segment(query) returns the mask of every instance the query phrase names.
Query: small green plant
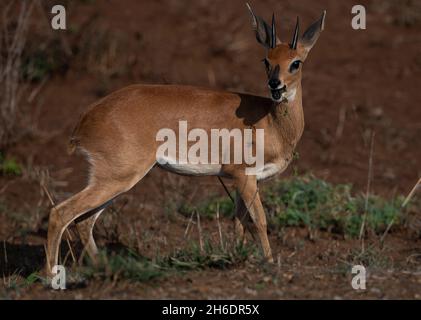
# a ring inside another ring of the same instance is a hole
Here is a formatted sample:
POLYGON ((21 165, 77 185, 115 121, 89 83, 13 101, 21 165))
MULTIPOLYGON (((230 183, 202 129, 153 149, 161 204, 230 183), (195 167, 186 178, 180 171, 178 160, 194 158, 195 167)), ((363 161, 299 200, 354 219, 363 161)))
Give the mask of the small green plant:
POLYGON ((37 272, 33 272, 28 276, 26 277, 24 282, 24 286, 29 286, 37 282, 38 281, 42 280, 42 279, 37 272))
POLYGON ((22 173, 22 169, 20 165, 18 164, 14 158, 5 158, 0 152, 0 173, 1 175, 12 176, 20 176, 22 173))

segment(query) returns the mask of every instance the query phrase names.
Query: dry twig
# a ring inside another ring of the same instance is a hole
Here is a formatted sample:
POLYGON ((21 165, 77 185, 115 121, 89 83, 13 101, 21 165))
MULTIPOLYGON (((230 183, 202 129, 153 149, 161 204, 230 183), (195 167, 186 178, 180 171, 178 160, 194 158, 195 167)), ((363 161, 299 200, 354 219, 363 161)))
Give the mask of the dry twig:
POLYGON ((368 211, 369 199, 371 186, 372 178, 373 153, 374 149, 374 142, 375 132, 373 131, 371 135, 370 151, 369 158, 368 176, 366 193, 365 202, 365 209, 359 235, 359 240, 361 240, 362 250, 363 253, 364 251, 364 240, 363 238, 365 227, 368 211))

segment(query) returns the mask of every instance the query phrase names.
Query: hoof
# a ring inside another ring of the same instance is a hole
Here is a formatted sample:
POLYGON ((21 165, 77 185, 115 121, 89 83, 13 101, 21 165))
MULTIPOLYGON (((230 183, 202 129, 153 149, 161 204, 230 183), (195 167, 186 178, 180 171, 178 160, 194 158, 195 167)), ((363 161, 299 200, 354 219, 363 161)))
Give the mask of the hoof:
POLYGON ((266 263, 267 262, 271 264, 275 263, 274 262, 274 260, 272 256, 271 257, 267 257, 266 259, 266 263))

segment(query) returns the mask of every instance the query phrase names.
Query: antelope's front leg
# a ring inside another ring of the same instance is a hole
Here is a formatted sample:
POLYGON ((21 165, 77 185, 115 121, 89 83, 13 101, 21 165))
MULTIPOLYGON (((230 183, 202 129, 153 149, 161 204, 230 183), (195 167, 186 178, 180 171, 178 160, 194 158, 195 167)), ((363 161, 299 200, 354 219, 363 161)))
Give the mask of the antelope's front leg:
POLYGON ((273 262, 273 258, 267 234, 267 227, 266 216, 260 198, 258 191, 256 177, 249 175, 242 175, 236 178, 236 186, 238 194, 244 202, 250 218, 253 223, 247 226, 252 235, 255 240, 259 239, 265 259, 269 262, 273 262))
POLYGON ((251 219, 248 212, 243 200, 237 191, 236 193, 235 212, 234 221, 235 237, 236 235, 237 244, 242 245, 246 244, 245 230, 249 230, 249 224, 252 223, 251 219))

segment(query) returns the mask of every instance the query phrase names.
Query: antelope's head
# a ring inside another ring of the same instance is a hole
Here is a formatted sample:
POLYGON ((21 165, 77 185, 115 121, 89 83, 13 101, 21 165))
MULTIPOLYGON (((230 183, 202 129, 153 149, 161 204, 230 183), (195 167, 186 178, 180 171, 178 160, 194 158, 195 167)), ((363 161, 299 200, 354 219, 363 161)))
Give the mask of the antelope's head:
POLYGON ((301 67, 309 52, 316 42, 324 26, 326 11, 324 11, 320 19, 315 22, 300 36, 300 30, 298 16, 294 33, 291 41, 289 44, 281 42, 276 34, 275 15, 272 16, 272 23, 270 27, 261 17, 255 15, 249 5, 247 4, 249 10, 252 18, 252 25, 255 32, 257 41, 266 48, 266 56, 263 60, 268 78, 267 84, 269 88, 272 100, 278 103, 294 99, 297 87, 301 81, 301 67))

